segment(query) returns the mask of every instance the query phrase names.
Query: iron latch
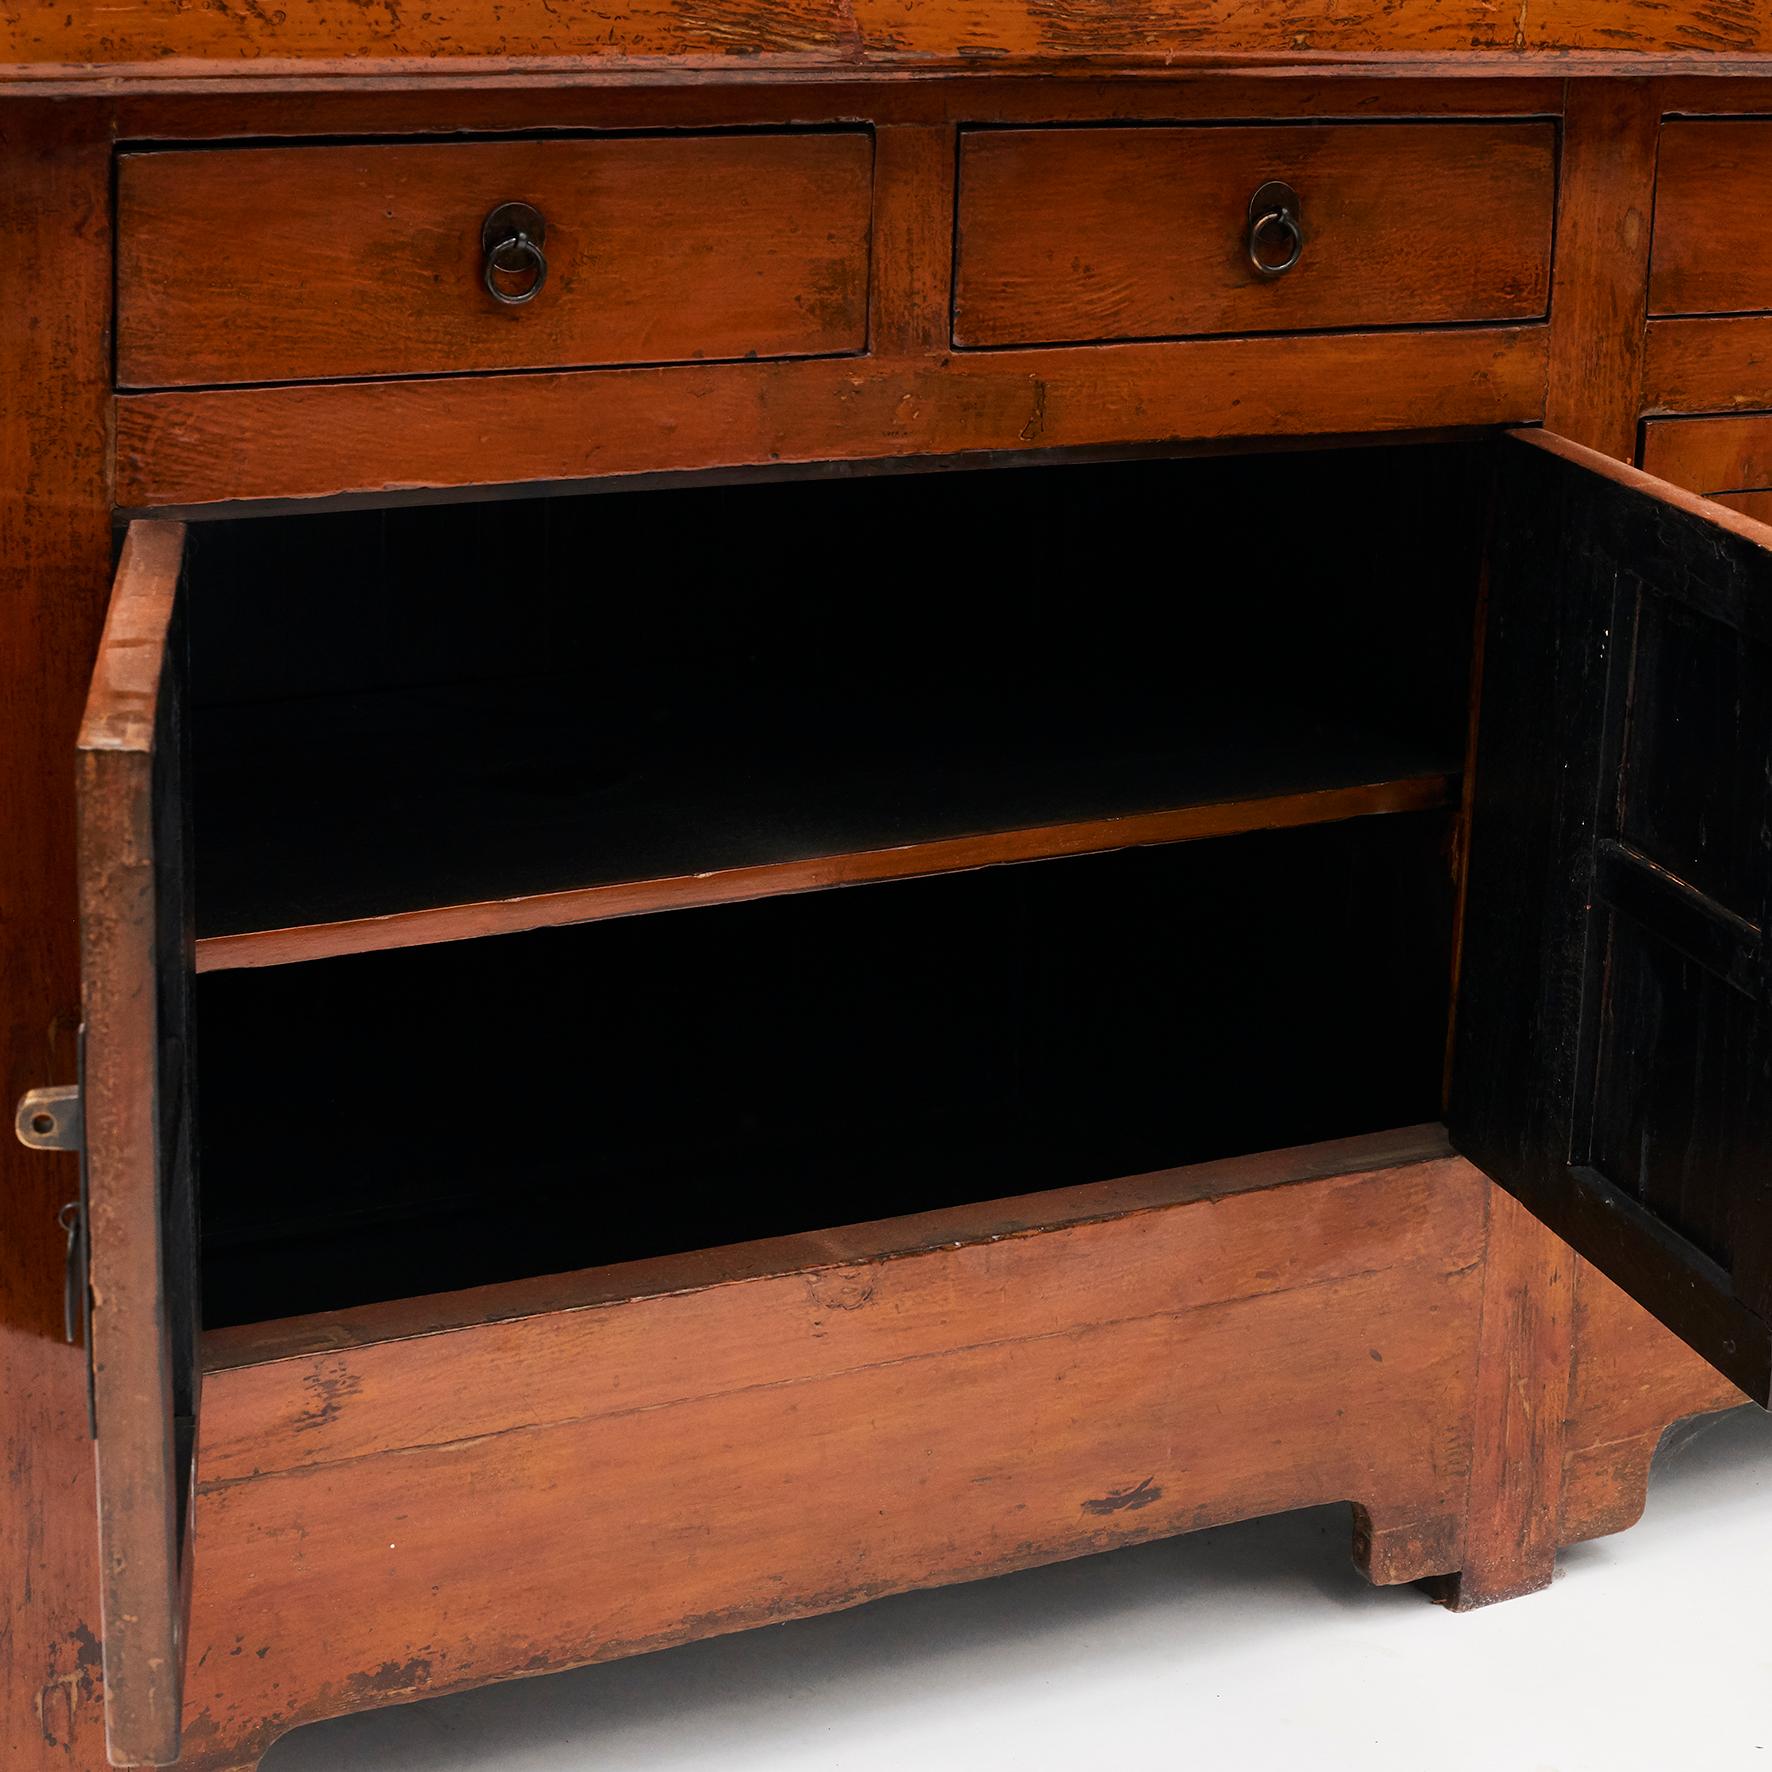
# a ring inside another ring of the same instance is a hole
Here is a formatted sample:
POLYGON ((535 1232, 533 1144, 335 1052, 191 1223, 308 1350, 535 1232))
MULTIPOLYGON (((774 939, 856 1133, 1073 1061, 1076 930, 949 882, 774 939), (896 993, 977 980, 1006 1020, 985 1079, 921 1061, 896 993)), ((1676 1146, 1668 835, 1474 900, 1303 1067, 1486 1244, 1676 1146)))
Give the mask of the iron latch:
POLYGON ((82 1089, 78 1084, 32 1089, 19 1100, 15 1115, 15 1132, 27 1148, 48 1151, 77 1151, 82 1155, 79 1197, 61 1207, 57 1220, 66 1237, 64 1284, 64 1336, 70 1345, 86 1344, 89 1353, 88 1396, 89 1429, 96 1435, 91 1382, 90 1357, 91 1293, 90 1289, 82 1089))

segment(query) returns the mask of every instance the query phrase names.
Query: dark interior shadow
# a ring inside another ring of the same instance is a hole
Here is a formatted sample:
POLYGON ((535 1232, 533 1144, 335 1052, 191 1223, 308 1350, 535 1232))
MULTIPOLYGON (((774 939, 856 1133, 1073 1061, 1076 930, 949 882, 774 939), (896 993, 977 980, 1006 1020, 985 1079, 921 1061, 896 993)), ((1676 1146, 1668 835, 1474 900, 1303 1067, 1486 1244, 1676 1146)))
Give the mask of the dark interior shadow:
MULTIPOLYGON (((1115 1678, 1173 1678, 1194 1643, 1213 1656, 1241 1641, 1278 1649, 1325 1628, 1324 1598, 1360 1616, 1381 1608, 1418 1607, 1426 1628, 1458 1626, 1411 1588, 1372 1589, 1350 1564, 1350 1510, 1340 1504, 1255 1520, 998 1578, 881 1600, 849 1612, 749 1631, 636 1658, 315 1725, 284 1737, 265 1760, 266 1772, 478 1772, 510 1752, 526 1767, 596 1766, 603 1772, 657 1765, 660 1737, 720 1743, 722 1758, 760 1765, 811 1709, 841 1715, 845 1729, 862 1730, 908 1703, 992 1702, 994 1691, 1072 1679, 1086 1660, 1112 1665, 1115 1678)), ((1644 1532, 1675 1532, 1698 1512, 1742 1502, 1772 1459, 1772 1418, 1750 1408, 1674 1430, 1657 1456, 1644 1532)), ((1576 1564, 1600 1550, 1602 1542, 1569 1553, 1576 1564)))

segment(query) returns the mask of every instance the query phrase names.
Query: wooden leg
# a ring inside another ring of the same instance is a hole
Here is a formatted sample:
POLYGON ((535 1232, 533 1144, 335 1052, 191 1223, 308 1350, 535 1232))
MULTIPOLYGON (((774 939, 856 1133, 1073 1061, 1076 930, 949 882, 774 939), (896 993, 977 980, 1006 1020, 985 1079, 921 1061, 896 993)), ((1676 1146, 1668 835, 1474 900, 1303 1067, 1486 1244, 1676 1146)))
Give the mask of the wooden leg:
MULTIPOLYGON (((6 389, 7 420, 0 432, 0 651, 7 660, 7 691, 0 699, 0 1034, 5 1115, 25 1088, 75 1080, 78 985, 73 903, 72 747, 109 581, 110 547, 108 332, 110 291, 109 115, 84 100, 0 106, 0 386, 6 389)), ((78 1192, 74 1159, 26 1152, 7 1132, 0 1139, 0 1632, 0 1764, 9 1772, 100 1772, 105 1766, 93 1455, 85 1424, 84 1354, 62 1342, 62 1238, 55 1215, 78 1192)))
POLYGON ((1463 1520, 1455 1513, 1423 1514, 1411 1509, 1389 1510, 1356 1503, 1353 1509, 1353 1559, 1356 1567, 1375 1585, 1397 1585, 1432 1580, 1461 1554, 1463 1520))
POLYGON ((1481 1320, 1478 1327, 1471 1430, 1470 1481, 1459 1569, 1442 1580, 1435 1597, 1460 1612, 1537 1591, 1552 1581, 1560 1529, 1565 1422, 1573 1367, 1577 1257, 1508 1195, 1492 1189, 1481 1320))
MULTIPOLYGON (((1428 1584, 1433 1597, 1459 1612, 1538 1591, 1553 1580, 1559 1546, 1625 1529, 1641 1517, 1654 1452, 1668 1427, 1683 1418, 1742 1404, 1739 1392, 1596 1269, 1578 1259, 1499 1188, 1493 1192, 1471 1432, 1471 1480, 1456 1569, 1428 1584)), ((1357 1534, 1356 1560, 1365 1555, 1357 1534)))

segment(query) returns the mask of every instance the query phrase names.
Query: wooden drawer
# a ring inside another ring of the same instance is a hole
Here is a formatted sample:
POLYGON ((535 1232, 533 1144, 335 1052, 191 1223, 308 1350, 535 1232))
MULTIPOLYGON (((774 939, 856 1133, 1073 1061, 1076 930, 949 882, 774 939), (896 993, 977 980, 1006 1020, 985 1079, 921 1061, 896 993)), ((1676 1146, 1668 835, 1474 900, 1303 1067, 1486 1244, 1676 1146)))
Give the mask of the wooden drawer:
POLYGON ((1650 473, 1763 521, 1772 520, 1772 413, 1710 418, 1653 420, 1644 426, 1643 466, 1650 473))
POLYGON ((1555 129, 1549 122, 1398 125, 977 129, 962 136, 954 342, 979 347, 1311 329, 1539 319, 1547 309, 1555 194, 1555 129), (1277 278, 1258 275, 1247 252, 1251 198, 1270 179, 1295 187, 1305 241, 1297 265, 1277 278))
POLYGON ((1772 120, 1674 120, 1663 127, 1658 168, 1649 312, 1660 315, 1737 313, 1772 309, 1772 233, 1761 225, 1767 187, 1772 180, 1772 120))
POLYGON ((274 147, 132 153, 121 157, 118 190, 118 383, 131 388, 846 353, 866 347, 872 135, 850 130, 752 135, 613 137, 542 141, 274 147), (547 281, 533 301, 506 307, 484 288, 483 221, 507 201, 531 203, 546 218, 547 281))

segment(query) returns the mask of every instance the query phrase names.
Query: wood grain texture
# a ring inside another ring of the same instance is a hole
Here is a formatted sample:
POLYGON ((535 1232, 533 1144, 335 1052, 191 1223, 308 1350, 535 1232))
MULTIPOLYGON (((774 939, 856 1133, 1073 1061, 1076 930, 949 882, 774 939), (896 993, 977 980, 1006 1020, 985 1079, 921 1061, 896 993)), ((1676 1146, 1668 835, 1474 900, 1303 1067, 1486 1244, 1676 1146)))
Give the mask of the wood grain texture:
POLYGON ((1559 190, 1546 427, 1571 440, 1628 461, 1634 457, 1643 368, 1646 291, 1661 110, 1660 88, 1652 82, 1594 84, 1570 82, 1565 103, 1559 190))
POLYGON ((1744 220, 1759 214, 1772 165, 1772 121, 1671 119, 1663 130, 1655 218, 1649 310, 1658 315, 1731 313, 1772 308, 1772 245, 1764 230, 1744 220))
POLYGON ((1152 74, 1129 80, 1029 80, 974 70, 967 74, 898 81, 838 74, 825 78, 632 85, 609 82, 310 80, 295 92, 195 90, 177 81, 115 97, 119 140, 163 143, 444 132, 777 128, 869 118, 878 126, 1093 121, 1309 119, 1552 116, 1563 107, 1564 80, 1515 74, 1484 78, 1467 70, 1457 81, 1347 73, 1334 77, 1221 69, 1178 78, 1152 74))
POLYGON ((1659 319, 1649 322, 1644 366, 1643 411, 1657 414, 1725 412, 1772 407, 1772 315, 1722 318, 1659 319))
MULTIPOLYGON (((109 119, 100 107, 78 102, 67 106, 10 106, 0 113, 0 382, 29 399, 7 398, 0 433, 0 812, 0 979, 0 1057, 8 1106, 28 1087, 76 1080, 79 1007, 72 755, 86 683, 112 573, 108 483, 109 119)), ((102 1772, 105 1760, 93 1453, 86 1428, 86 1354, 62 1341, 63 1204, 79 1197, 76 1159, 28 1151, 8 1137, 0 1142, 0 1763, 11 1772, 102 1772)))
POLYGON ((1757 490, 1746 492, 1714 493, 1708 495, 1716 502, 1762 523, 1772 523, 1772 490, 1757 490))
POLYGON ((1565 460, 1622 489, 1639 493, 1651 504, 1716 527, 1719 531, 1739 538, 1762 550, 1772 546, 1759 525, 1742 519, 1738 515, 1714 506, 1709 500, 1639 467, 1603 455, 1543 430, 1515 432, 1515 440, 1565 460))
POLYGON ((946 347, 952 288, 955 131, 945 124, 889 124, 876 130, 870 341, 871 351, 882 357, 937 354, 946 347))
POLYGON ((1724 417, 1652 420, 1643 426, 1643 466, 1645 471, 1690 490, 1710 496, 1722 492, 1752 492, 1772 488, 1772 413, 1724 417))
MULTIPOLYGON (((92 1298, 91 1331, 99 1479, 99 1531, 108 1743, 116 1763, 170 1764, 178 1758, 187 1583, 181 1523, 191 1464, 176 1432, 178 1303, 169 1294, 169 1266, 195 1254, 167 1221, 172 1174, 191 1165, 187 1080, 175 1070, 188 1046, 187 1016, 178 1016, 167 1040, 163 894, 177 886, 176 859, 163 853, 162 776, 176 732, 168 644, 182 571, 184 526, 148 521, 131 527, 123 552, 79 738, 80 919, 86 1060, 83 1089, 92 1298)), ((193 1211, 188 1182, 179 1209, 193 1211)))
POLYGON ((176 0, 118 0, 98 14, 44 0, 16 0, 0 22, 0 69, 19 79, 48 80, 152 72, 162 79, 247 70, 265 79, 318 73, 610 69, 644 70, 667 65, 679 74, 785 68, 900 70, 960 68, 983 61, 993 69, 1210 64, 1244 60, 1289 64, 1419 58, 1436 67, 1582 57, 1597 72, 1656 57, 1685 69, 1772 59, 1772 29, 1754 8, 1724 0, 1548 0, 1519 12, 1476 0, 1394 0, 1382 10, 1350 10, 1328 0, 1154 0, 1134 13, 1113 13, 1073 0, 1056 5, 1027 0, 944 0, 907 9, 891 0, 787 0, 692 8, 661 0, 636 0, 613 16, 577 0, 508 0, 492 14, 474 0, 437 0, 420 11, 363 6, 354 0, 288 0, 275 11, 192 9, 176 0))
POLYGON ((1183 129, 967 130, 960 141, 954 340, 965 347, 1541 318, 1548 299, 1555 186, 1555 129, 1546 123, 1183 129), (1297 267, 1279 278, 1261 278, 1250 265, 1247 245, 1250 197, 1269 179, 1284 179, 1299 193, 1305 240, 1297 267), (1423 250, 1424 227, 1441 235, 1438 250, 1423 250))
POLYGON ((1665 109, 1668 116, 1687 115, 1706 117, 1734 114, 1764 115, 1772 112, 1772 80, 1743 72, 1722 78, 1702 73, 1693 73, 1668 79, 1665 86, 1665 109))
POLYGON ((1542 1589, 1552 1581, 1560 1535, 1565 1420, 1572 1360, 1577 1259, 1572 1250, 1499 1189, 1490 1196, 1472 1421, 1471 1486, 1459 1571, 1440 1586, 1440 1597, 1461 1612, 1542 1589))
POLYGON ((1542 416, 1547 328, 1530 326, 1409 333, 1238 339, 881 363, 840 361, 666 368, 119 396, 117 406, 119 503, 132 510, 229 500, 279 498, 781 464, 1104 446, 1190 439, 1385 431, 1530 422, 1542 416))
POLYGON ((866 346, 872 136, 863 130, 793 134, 262 148, 125 154, 118 166, 118 376, 121 386, 169 386, 857 352, 866 346), (521 306, 499 306, 483 288, 482 220, 501 202, 530 202, 547 218, 548 277, 538 296, 521 306))
MULTIPOLYGON (((409 484, 408 473, 437 476, 420 484, 468 484, 487 435, 514 479, 619 471, 616 459, 674 466, 762 461, 784 437, 792 460, 819 459, 817 445, 835 440, 840 457, 878 457, 905 449, 1027 448, 1048 421, 1060 446, 1531 419, 1543 415, 1547 352, 1542 329, 1489 334, 1480 352, 1466 340, 1232 341, 1207 348, 1030 354, 1038 371, 1052 357, 1065 372, 1052 378, 955 379, 931 348, 926 301, 936 299, 938 274, 926 266, 940 235, 927 204, 902 203, 894 244, 876 236, 875 299, 899 291, 888 348, 925 358, 912 377, 899 366, 857 380, 795 376, 805 366, 516 377, 495 400, 478 390, 375 390, 375 404, 353 398, 370 390, 283 390, 251 410, 231 396, 126 399, 118 404, 124 426, 137 426, 137 490, 178 482, 193 503, 244 484, 256 496, 409 484), (693 402, 704 398, 722 409, 704 424, 693 402), (412 428, 399 438, 385 427, 389 412, 412 428), (937 409, 904 415, 899 399, 937 409), (790 408, 784 419, 769 412, 771 401, 790 408)), ((29 659, 0 695, 0 789, 9 840, 0 850, 8 1073, 15 1089, 72 1076, 74 884, 68 762, 87 665, 100 622, 110 554, 104 394, 109 299, 108 106, 14 107, 0 120, 0 282, 11 323, 0 324, 0 361, 8 384, 32 390, 0 429, 0 621, 7 656, 29 659)), ((457 1499, 447 1532, 441 1510, 426 1516, 421 1566, 465 1570, 491 1596, 480 1619, 467 1608, 446 1618, 435 1670, 420 1635, 429 1602, 375 1509, 399 1510, 391 1478, 360 1511, 347 1475, 377 1456, 372 1432, 357 1454, 268 1478, 262 1491, 244 1463, 199 1504, 207 1534, 195 1622, 201 1666, 191 1763, 209 1772, 256 1761, 257 1752, 297 1713, 319 1715, 478 1678, 472 1669, 543 1656, 522 1602, 502 1611, 491 1571, 499 1556, 527 1571, 539 1560, 516 1527, 478 1549, 460 1530, 463 1494, 477 1522, 483 1495, 512 1485, 535 1521, 546 1519, 579 1568, 595 1558, 596 1534, 536 1494, 551 1470, 569 1485, 609 1444, 582 1423, 552 1454, 522 1450, 571 1422, 533 1421, 477 1449, 451 1438, 426 1452, 426 1497, 457 1499), (336 1604, 318 1579, 301 1577, 288 1539, 257 1536, 295 1520, 316 1524, 324 1567, 351 1569, 349 1586, 378 1623, 358 1633, 367 1654, 325 1636, 336 1604), (242 1647, 237 1620, 265 1600, 266 1642, 242 1647)), ((408 128, 645 127, 685 121, 700 127, 888 116, 927 126, 900 164, 926 183, 940 167, 935 134, 956 120, 1377 115, 1400 109, 1445 115, 1548 108, 1543 83, 1468 81, 1434 87, 1371 80, 1054 81, 1018 87, 991 74, 917 83, 701 87, 671 91, 559 85, 499 88, 486 76, 419 89, 427 77, 421 63, 398 92, 380 86, 247 98, 223 92, 173 99, 154 92, 124 99, 116 117, 125 136, 206 139, 408 128)), ((23 1772, 97 1772, 104 1763, 90 1449, 84 1439, 81 1352, 59 1344, 60 1240, 53 1214, 67 1195, 72 1163, 0 1148, 0 1358, 4 1363, 7 1508, 0 1512, 0 1761, 23 1772)), ((1002 1381, 1024 1425, 1038 1406, 1039 1444, 1061 1439, 1056 1487, 1075 1512, 1077 1474, 1103 1478, 1084 1498, 1114 1505, 1089 1519, 1107 1543, 1117 1528, 1176 1530, 1297 1495, 1360 1461, 1339 1436, 1359 1429, 1326 1428, 1324 1388, 1363 1357, 1349 1324, 1386 1326, 1387 1337, 1438 1336, 1436 1300, 1474 1334, 1474 1280, 1444 1265, 1432 1289, 1392 1315, 1374 1301, 1389 1283, 1382 1275, 1366 1282, 1378 1289, 1355 1298, 1350 1277, 1307 1283, 1283 1297, 1301 1310, 1335 1291, 1350 1315, 1323 1336, 1324 1364, 1299 1366, 1316 1392, 1305 1397, 1289 1475, 1256 1451, 1240 1471, 1229 1453, 1157 1500, 1132 1469, 1166 1411, 1185 1428, 1218 1404, 1215 1390, 1127 1394, 1153 1398, 1091 1454, 1077 1421, 1002 1381)), ((1616 1529, 1639 1507, 1647 1458, 1666 1420, 1725 1404, 1731 1393, 1670 1336, 1592 1270, 1582 1266, 1577 1284, 1571 1394, 1560 1490, 1563 1537, 1616 1529)), ((1663 320, 1651 324, 1643 398, 1659 410, 1720 411, 1772 405, 1772 333, 1766 320, 1663 320)), ((1289 1417, 1284 1372, 1318 1318, 1284 1314, 1281 1298, 1232 1299, 1206 1294, 1198 1322, 1202 1383, 1248 1398, 1249 1440, 1271 1436, 1264 1409, 1289 1417), (1246 1346, 1266 1350, 1279 1377, 1245 1393, 1229 1349, 1211 1339, 1212 1312, 1260 1312, 1246 1346)), ((1362 1493, 1361 1558, 1379 1579, 1405 1580, 1455 1567, 1465 1556, 1461 1512, 1486 1504, 1478 1490, 1456 1486, 1460 1458, 1470 1457, 1458 1433, 1437 1440, 1457 1493, 1425 1510, 1410 1480, 1386 1497, 1375 1465, 1362 1493)), ((380 1320, 358 1335, 348 1324, 308 1325, 304 1346, 274 1350, 291 1367, 309 1361, 294 1400, 325 1432, 347 1417, 365 1426, 370 1411, 354 1411, 348 1384, 318 1365, 322 1354, 348 1361, 377 1334, 459 1334, 469 1322, 424 1320, 423 1307, 380 1320)), ((675 1476, 658 1512, 641 1514, 651 1554, 674 1570, 701 1547, 662 1511, 673 1494, 728 1493, 718 1472, 675 1476)), ((218 1375, 244 1388, 219 1425, 242 1429, 223 1444, 231 1457, 271 1429, 254 1411, 290 1393, 245 1391, 268 1340, 218 1375)), ((633 1607, 593 1621, 554 1654, 612 1653, 635 1640, 633 1607)), ((1697 16, 1608 8, 1611 24, 1645 44, 1697 16)), ((233 73, 242 67, 222 39, 250 47, 252 26, 180 11, 192 30, 211 33, 233 73)), ((1021 1548, 1053 1555, 1083 1541, 1074 1520, 1048 1499, 1045 1518, 1059 1527, 1021 1548)), ((316 86, 314 61, 278 65, 259 58, 239 82, 243 90, 260 77, 316 86)), ((588 1315, 595 1300, 559 1289, 535 1292, 515 1315, 559 1308, 588 1315)), ((1001 1558, 1003 1530, 974 1512, 961 1516, 985 1560, 1001 1558)), ((1312 1253, 1285 1240, 1297 1227, 1272 1231, 1282 1272, 1309 1276, 1312 1253)), ((820 1516, 806 1541, 830 1550, 833 1566, 843 1562, 842 1523, 820 1516)), ((797 1266, 820 1267, 814 1251, 763 1271, 701 1277, 750 1285, 797 1266)), ((939 1422, 930 1432, 976 1452, 987 1425, 939 1422)), ((1436 1224, 1466 1224, 1461 1206, 1443 1206, 1458 1185, 1448 1174, 1436 1186, 1436 1224)), ((1622 385, 1586 391, 1594 412, 1615 414, 1627 402, 1622 385)), ((843 1266, 869 1263, 881 1248, 836 1244, 828 1252, 843 1266)), ((1131 1338, 1115 1343, 1134 1384, 1158 1380, 1140 1366, 1131 1338)), ((842 1568, 832 1604, 865 1588, 867 1570, 842 1568)), ((85 30, 93 22, 66 9, 40 11, 56 30, 85 30)), ((616 1495, 645 1497, 637 1465, 610 1478, 616 1495)), ((1474 1379, 1436 1387, 1424 1410, 1442 1407, 1447 1394, 1476 1394, 1474 1379)), ((170 64, 165 89, 204 74, 201 61, 170 64)), ((885 1416, 901 1428, 911 1404, 881 1388, 885 1416)), ((1418 1341, 1399 1397, 1435 1357, 1418 1341)), ((1222 1221, 1222 1203, 1208 1213, 1178 1196, 1167 1210, 1222 1221)), ((672 1621, 671 1631, 720 1628, 741 1620, 672 1621)), ((1443 1259, 1421 1245, 1412 1272, 1419 1278, 1443 1259)), ((509 1323, 510 1301, 479 1310, 482 1319, 509 1323)), ((738 1408, 726 1396, 662 1407, 738 1408)), ((1399 44, 1428 14, 1399 13, 1399 44)), ((1290 1216, 1307 1230, 1319 1223, 1314 1205, 1290 1216)), ((1712 81, 1691 97, 1711 104, 1724 88, 1712 81)), ((1031 1364, 1033 1381, 1070 1369, 1031 1364)), ((1132 53, 1161 53, 1161 32, 1132 53)), ((1429 26, 1456 28, 1444 6, 1429 26)), ((1748 105, 1755 83, 1731 89, 1748 105)), ((1497 52, 1493 59, 1525 66, 1525 58, 1497 52)))
MULTIPOLYGON (((1479 1305, 1483 1186, 1443 1157, 1292 1186, 1262 1157, 1263 1187, 1240 1186, 1235 1164, 1169 1175, 937 1216, 907 1237, 890 1221, 867 1240, 839 1232, 831 1247, 735 1249, 712 1275, 707 1256, 581 1275, 577 1301, 513 1317, 484 1294, 424 1331, 399 1307, 400 1339, 377 1341, 374 1312, 341 1325, 354 1344, 296 1350, 326 1325, 294 1326, 283 1358, 240 1367, 238 1338, 212 1345, 200 1508, 200 1575, 189 1739, 195 1768, 234 1764, 284 1726, 327 1712, 620 1654, 1319 1500, 1357 1497, 1395 1538, 1407 1523, 1434 1561, 1451 1551, 1465 1482, 1469 1325, 1479 1305)), ((1395 1137, 1374 1152, 1409 1155, 1395 1137)))
POLYGON ((1569 1382, 1560 1511, 1562 1543, 1572 1543, 1621 1531, 1636 1523, 1642 1514, 1651 1461, 1668 1426, 1691 1416, 1746 1405, 1746 1397, 1603 1274, 1588 1264, 1580 1263, 1576 1280, 1574 1361, 1569 1382))
POLYGON ((1402 1583, 1458 1569, 1499 1572, 1510 1510, 1544 1544, 1547 1507, 1560 1492, 1563 1539, 1618 1529, 1641 1504, 1644 1439, 1675 1418, 1728 1403, 1728 1387, 1620 1292, 1582 1267, 1572 1332, 1567 1305, 1521 1292, 1553 1240, 1425 1128, 885 1222, 210 1336, 187 1768, 234 1772, 299 1721, 711 1634, 1318 1500, 1354 1499, 1354 1557, 1374 1580, 1402 1583), (1513 1445, 1563 1446, 1562 1481, 1479 1456, 1476 1436, 1505 1427, 1513 1445), (1567 1394, 1568 1427, 1528 1413, 1567 1394), (1522 1311, 1540 1327, 1516 1346, 1505 1325, 1522 1311), (1520 1213, 1495 1235, 1490 1211, 1520 1213))

